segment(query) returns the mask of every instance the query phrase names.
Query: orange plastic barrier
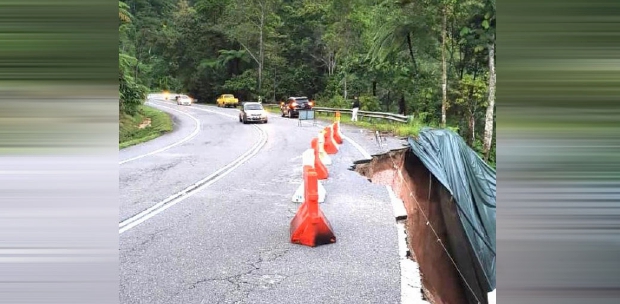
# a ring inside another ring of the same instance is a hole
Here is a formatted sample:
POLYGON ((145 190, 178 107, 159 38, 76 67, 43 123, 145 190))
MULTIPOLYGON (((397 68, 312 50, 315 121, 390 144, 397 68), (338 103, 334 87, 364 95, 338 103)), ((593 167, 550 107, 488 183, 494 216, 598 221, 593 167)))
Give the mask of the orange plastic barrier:
POLYGON ((311 147, 314 151, 314 169, 316 173, 319 180, 323 180, 328 178, 329 174, 327 167, 322 163, 319 155, 318 138, 314 137, 311 141, 311 147))
POLYGON ((317 135, 318 141, 319 157, 321 161, 324 165, 329 166, 333 163, 332 162, 331 158, 324 149, 325 137, 324 139, 323 131, 321 131, 318 136, 317 135))
POLYGON ((333 137, 336 143, 341 144, 343 143, 343 140, 340 133, 340 123, 341 122, 337 121, 333 123, 333 137))
POLYGON ((311 166, 304 166, 304 184, 305 190, 304 196, 305 200, 292 220, 290 226, 291 243, 313 247, 326 244, 335 243, 336 239, 330 224, 319 207, 318 200, 318 180, 316 172, 311 166))
POLYGON ((336 143, 333 138, 331 127, 325 127, 324 132, 325 143, 324 144, 324 150, 329 154, 335 154, 338 152, 338 148, 336 143))

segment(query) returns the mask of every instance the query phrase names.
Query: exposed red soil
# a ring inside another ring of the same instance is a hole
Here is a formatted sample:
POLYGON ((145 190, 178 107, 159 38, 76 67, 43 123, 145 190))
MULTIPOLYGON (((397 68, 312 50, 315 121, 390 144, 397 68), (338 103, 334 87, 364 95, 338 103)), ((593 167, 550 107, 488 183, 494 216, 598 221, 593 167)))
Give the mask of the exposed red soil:
POLYGON ((419 265, 421 274, 424 293, 428 301, 434 304, 466 304, 467 300, 457 270, 441 245, 431 227, 431 225, 447 248, 447 234, 440 205, 440 197, 445 196, 445 189, 434 179, 426 168, 416 156, 403 149, 376 156, 368 163, 355 165, 355 170, 359 173, 368 178, 374 183, 391 186, 394 192, 404 203, 407 213, 406 221, 408 244, 410 251, 414 254, 413 258, 419 265))

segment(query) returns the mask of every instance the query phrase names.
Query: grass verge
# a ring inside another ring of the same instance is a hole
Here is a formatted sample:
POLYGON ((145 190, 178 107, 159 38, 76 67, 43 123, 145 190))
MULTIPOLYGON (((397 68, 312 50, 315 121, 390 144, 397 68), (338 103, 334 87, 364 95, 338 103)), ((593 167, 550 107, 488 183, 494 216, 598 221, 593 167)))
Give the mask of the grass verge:
POLYGON ((147 106, 141 106, 137 114, 133 116, 125 114, 120 114, 119 119, 119 149, 121 149, 148 141, 158 137, 173 130, 171 117, 167 113, 147 106), (145 123, 150 118, 150 125, 140 128, 141 124, 145 123))
MULTIPOLYGON (((365 117, 358 116, 358 121, 351 121, 351 116, 343 114, 340 121, 343 124, 350 125, 370 130, 388 133, 394 136, 407 137, 416 137, 419 133, 421 129, 431 125, 424 124, 418 120, 413 120, 407 123, 394 122, 377 119, 373 119, 369 120, 365 117)), ((316 117, 319 119, 329 121, 333 121, 334 117, 332 113, 321 113, 316 117)))
MULTIPOLYGON (((373 118, 369 119, 366 117, 358 116, 358 121, 352 123, 350 114, 346 113, 343 113, 340 120, 341 124, 350 125, 369 130, 382 132, 393 136, 404 137, 417 137, 420 131, 425 127, 439 128, 438 123, 426 123, 417 118, 407 123, 396 122, 373 118)), ((325 121, 332 122, 334 121, 334 113, 322 113, 316 112, 316 119, 325 121)), ((278 105, 264 105, 265 110, 272 113, 280 114, 280 110, 278 105)), ((495 151, 493 148, 491 158, 487 163, 492 166, 490 167, 496 168, 495 157, 495 151)), ((483 158, 481 150, 482 148, 481 144, 471 148, 477 152, 480 157, 483 158)), ((459 134, 458 128, 450 126, 446 127, 459 134)))
MULTIPOLYGON (((358 122, 352 122, 350 115, 344 114, 341 117, 341 124, 346 124, 375 131, 386 132, 396 136, 408 137, 409 136, 417 136, 419 132, 423 127, 428 126, 416 120, 407 123, 391 122, 379 119, 374 119, 370 121, 365 118, 360 116, 358 122)), ((333 121, 334 117, 334 113, 317 113, 315 118, 326 121, 333 121)), ((279 105, 271 105, 263 104, 264 109, 268 112, 276 114, 281 114, 279 105)))
POLYGON ((263 108, 266 109, 264 110, 270 113, 279 114, 281 113, 280 108, 280 106, 276 104, 263 104, 263 108))
MULTIPOLYGON (((434 123, 428 124, 415 119, 407 123, 394 122, 377 119, 368 120, 368 118, 358 116, 358 121, 352 123, 350 115, 343 114, 341 117, 341 124, 350 125, 374 131, 385 132, 393 136, 408 137, 418 137, 420 130, 426 127, 438 128, 439 126, 434 123)), ((316 118, 318 119, 331 122, 334 121, 334 115, 331 113, 319 113, 316 118)), ((491 158, 487 162, 491 167, 496 168, 495 151, 493 148, 491 158)), ((480 157, 484 159, 482 152, 482 147, 480 142, 478 146, 471 147, 480 157)), ((447 126, 447 128, 457 133, 458 133, 458 128, 447 126)))

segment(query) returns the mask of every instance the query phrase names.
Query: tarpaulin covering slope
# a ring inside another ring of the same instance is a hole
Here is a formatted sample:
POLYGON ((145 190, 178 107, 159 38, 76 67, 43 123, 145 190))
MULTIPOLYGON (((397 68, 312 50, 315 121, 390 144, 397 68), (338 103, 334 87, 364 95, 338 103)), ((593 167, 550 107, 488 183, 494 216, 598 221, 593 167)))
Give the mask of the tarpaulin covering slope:
MULTIPOLYGON (((496 173, 494 169, 485 163, 464 141, 459 135, 449 130, 424 128, 419 134, 418 139, 408 138, 412 153, 416 155, 433 175, 451 194, 456 208, 452 207, 457 214, 467 242, 460 240, 461 244, 469 245, 469 248, 450 248, 451 255, 457 255, 455 260, 459 268, 471 270, 466 278, 469 285, 477 285, 483 292, 489 292, 495 289, 496 280, 496 173)), ((451 246, 455 247, 468 247, 466 246, 451 246)), ((449 204, 448 201, 441 204, 449 204)))

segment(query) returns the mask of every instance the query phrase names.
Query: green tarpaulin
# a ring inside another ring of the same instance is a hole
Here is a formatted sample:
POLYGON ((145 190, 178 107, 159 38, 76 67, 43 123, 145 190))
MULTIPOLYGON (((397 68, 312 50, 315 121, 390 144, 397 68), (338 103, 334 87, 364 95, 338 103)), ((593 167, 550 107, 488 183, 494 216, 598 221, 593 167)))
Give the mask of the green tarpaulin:
MULTIPOLYGON (((424 128, 419 134, 418 138, 408 138, 412 153, 419 158, 426 167, 452 196, 451 200, 441 201, 445 222, 448 227, 460 227, 463 231, 455 231, 449 234, 449 250, 461 272, 462 279, 467 282, 465 289, 473 289, 476 296, 481 303, 486 303, 486 293, 496 288, 496 171, 484 162, 475 151, 470 148, 458 134, 449 130, 424 128), (446 212, 453 212, 458 216, 450 217, 446 212)), ((470 303, 476 300, 470 298, 470 303)))

